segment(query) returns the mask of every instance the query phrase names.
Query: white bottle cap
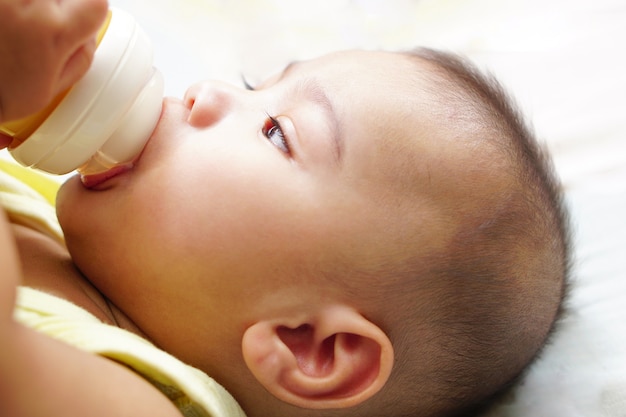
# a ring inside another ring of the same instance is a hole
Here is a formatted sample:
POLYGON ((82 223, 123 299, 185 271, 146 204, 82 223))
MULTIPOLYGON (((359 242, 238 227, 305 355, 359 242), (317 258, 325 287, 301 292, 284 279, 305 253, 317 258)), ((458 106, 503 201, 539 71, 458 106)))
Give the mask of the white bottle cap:
POLYGON ((64 174, 78 169, 85 175, 107 170, 114 166, 131 162, 141 152, 158 121, 161 111, 163 92, 163 80, 159 71, 153 68, 153 54, 151 42, 132 16, 118 9, 111 8, 111 20, 104 36, 95 53, 91 67, 82 79, 73 86, 56 108, 28 139, 10 151, 15 159, 22 164, 56 174, 64 174))

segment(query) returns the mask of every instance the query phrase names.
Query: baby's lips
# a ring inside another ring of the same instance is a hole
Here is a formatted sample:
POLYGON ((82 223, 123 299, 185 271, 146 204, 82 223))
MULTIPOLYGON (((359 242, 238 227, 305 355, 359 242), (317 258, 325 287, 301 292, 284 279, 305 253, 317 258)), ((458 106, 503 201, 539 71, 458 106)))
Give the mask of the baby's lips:
POLYGON ((82 183, 84 187, 93 190, 103 190, 105 184, 108 180, 132 169, 134 163, 128 163, 126 164, 118 165, 111 168, 105 171, 97 173, 91 174, 81 174, 80 178, 82 183))

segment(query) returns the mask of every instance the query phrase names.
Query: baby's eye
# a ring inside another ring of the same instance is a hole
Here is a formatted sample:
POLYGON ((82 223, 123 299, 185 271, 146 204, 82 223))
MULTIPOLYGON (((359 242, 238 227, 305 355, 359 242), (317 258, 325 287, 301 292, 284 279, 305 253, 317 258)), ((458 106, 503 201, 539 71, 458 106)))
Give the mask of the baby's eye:
POLYGON ((263 126, 262 131, 263 135, 274 145, 280 150, 286 154, 290 154, 290 149, 288 141, 284 134, 279 122, 274 118, 268 115, 268 117, 263 126))

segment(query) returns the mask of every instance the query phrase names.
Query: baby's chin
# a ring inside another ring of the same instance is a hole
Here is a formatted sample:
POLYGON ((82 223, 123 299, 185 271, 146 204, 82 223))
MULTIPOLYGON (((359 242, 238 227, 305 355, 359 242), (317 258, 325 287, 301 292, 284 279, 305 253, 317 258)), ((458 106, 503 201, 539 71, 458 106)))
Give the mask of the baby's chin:
POLYGON ((68 206, 72 203, 69 202, 74 198, 73 196, 78 189, 78 187, 83 187, 80 183, 80 178, 79 173, 71 176, 65 181, 61 184, 57 193, 56 198, 56 204, 55 204, 57 216, 60 223, 63 217, 63 213, 68 210, 68 206))
POLYGON ((70 176, 66 181, 61 184, 56 196, 56 211, 57 217, 62 228, 64 228, 64 224, 75 219, 75 218, 84 214, 84 210, 79 209, 78 203, 80 202, 80 194, 84 193, 84 188, 81 183, 79 174, 70 176))
POLYGON ((99 198, 101 193, 90 192, 82 184, 79 175, 74 175, 65 181, 59 189, 56 198, 56 212, 57 218, 63 232, 68 249, 73 257, 72 248, 88 247, 95 241, 105 238, 104 234, 108 234, 105 227, 106 221, 106 205, 103 199, 99 198))
POLYGON ((96 231, 86 231, 82 228, 78 228, 75 224, 66 224, 64 228, 66 246, 73 264, 83 277, 97 288, 101 293, 106 287, 106 283, 109 277, 117 275, 117 272, 113 270, 117 264, 113 260, 117 255, 110 250, 110 245, 107 244, 107 238, 102 236, 96 231))

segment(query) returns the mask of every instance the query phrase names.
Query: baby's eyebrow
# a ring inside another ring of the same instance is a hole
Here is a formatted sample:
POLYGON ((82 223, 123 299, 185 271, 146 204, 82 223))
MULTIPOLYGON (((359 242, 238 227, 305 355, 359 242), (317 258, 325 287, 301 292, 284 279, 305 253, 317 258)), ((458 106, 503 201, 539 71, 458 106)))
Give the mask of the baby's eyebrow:
MULTIPOLYGON (((343 151, 343 138, 341 134, 341 127, 337 113, 331 100, 324 89, 315 78, 307 77, 298 81, 295 88, 295 93, 313 103, 324 111, 324 118, 327 122, 330 130, 330 139, 336 163, 340 163, 343 151)), ((287 66, 281 77, 283 77, 289 69, 293 70, 295 62, 287 66)))
POLYGON ((284 78, 291 72, 299 65, 301 65, 300 61, 290 61, 285 67, 280 74, 278 79, 280 80, 284 78))

